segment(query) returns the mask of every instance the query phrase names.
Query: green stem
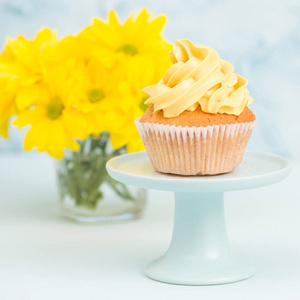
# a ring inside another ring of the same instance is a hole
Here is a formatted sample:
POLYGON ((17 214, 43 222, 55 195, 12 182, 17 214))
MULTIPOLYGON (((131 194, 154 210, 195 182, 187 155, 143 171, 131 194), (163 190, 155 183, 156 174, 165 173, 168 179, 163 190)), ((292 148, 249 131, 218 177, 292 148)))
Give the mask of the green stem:
POLYGON ((109 136, 107 133, 103 133, 98 137, 93 136, 80 142, 80 150, 72 153, 71 157, 65 158, 61 161, 61 173, 59 177, 62 193, 73 198, 78 206, 84 206, 90 209, 95 209, 98 202, 105 196, 101 190, 103 183, 106 182, 111 187, 114 192, 125 200, 135 201, 135 199, 130 193, 126 185, 116 181, 109 176, 106 170, 106 162, 111 158, 126 152, 126 148, 125 147, 108 152, 109 146, 109 136))

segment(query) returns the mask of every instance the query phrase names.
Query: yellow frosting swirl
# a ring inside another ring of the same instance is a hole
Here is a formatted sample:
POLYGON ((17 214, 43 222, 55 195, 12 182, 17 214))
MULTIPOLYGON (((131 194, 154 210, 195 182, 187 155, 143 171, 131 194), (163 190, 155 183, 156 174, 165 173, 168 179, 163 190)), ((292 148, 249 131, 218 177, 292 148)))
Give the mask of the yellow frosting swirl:
POLYGON ((191 41, 182 39, 176 41, 172 51, 169 54, 173 65, 167 70, 162 79, 156 85, 148 86, 142 90, 150 96, 145 103, 154 107, 154 113, 162 109, 165 117, 169 118, 176 117, 185 110, 194 111, 200 105, 203 111, 209 113, 224 113, 228 114, 239 115, 249 103, 253 101, 246 86, 248 82, 241 76, 233 73, 234 69, 233 65, 226 61, 219 58, 218 54, 214 49, 204 46, 196 46, 191 41))

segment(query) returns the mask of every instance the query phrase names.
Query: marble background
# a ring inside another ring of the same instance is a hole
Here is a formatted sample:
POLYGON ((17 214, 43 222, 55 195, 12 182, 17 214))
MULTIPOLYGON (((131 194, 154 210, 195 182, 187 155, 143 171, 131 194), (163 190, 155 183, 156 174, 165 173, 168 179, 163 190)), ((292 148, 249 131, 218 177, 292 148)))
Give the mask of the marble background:
MULTIPOLYGON (((250 142, 250 148, 277 153, 295 159, 300 159, 300 119, 299 115, 300 105, 300 0, 272 1, 262 0, 258 1, 248 0, 167 0, 163 1, 153 0, 133 0, 129 1, 111 0, 42 0, 0 0, 0 39, 2 46, 6 36, 14 37, 20 33, 32 37, 37 30, 44 26, 58 29, 60 35, 77 33, 81 28, 90 23, 92 17, 105 17, 110 8, 116 9, 123 20, 132 11, 137 11, 144 7, 148 7, 150 11, 156 14, 164 13, 168 15, 168 21, 165 31, 165 36, 172 42, 179 38, 191 39, 194 43, 211 46, 217 50, 222 58, 228 60, 234 64, 236 72, 249 79, 249 91, 255 100, 250 106, 257 116, 258 124, 250 142)), ((10 140, 6 141, 0 138, 0 152, 22 151, 22 137, 24 132, 12 128, 10 140)))

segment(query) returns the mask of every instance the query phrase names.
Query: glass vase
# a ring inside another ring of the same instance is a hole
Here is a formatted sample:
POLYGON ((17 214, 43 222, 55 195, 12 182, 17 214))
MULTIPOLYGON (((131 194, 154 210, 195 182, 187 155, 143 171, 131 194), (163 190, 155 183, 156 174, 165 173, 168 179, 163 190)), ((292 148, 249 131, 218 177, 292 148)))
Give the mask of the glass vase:
POLYGON ((81 147, 78 152, 66 151, 64 158, 57 162, 57 173, 60 196, 60 205, 64 215, 74 220, 86 222, 103 222, 127 220, 140 217, 145 207, 146 201, 146 190, 126 185, 116 181, 109 176, 106 170, 106 163, 110 158, 126 153, 126 147, 114 150, 110 146, 108 133, 103 133, 99 136, 93 136, 81 142, 81 147))

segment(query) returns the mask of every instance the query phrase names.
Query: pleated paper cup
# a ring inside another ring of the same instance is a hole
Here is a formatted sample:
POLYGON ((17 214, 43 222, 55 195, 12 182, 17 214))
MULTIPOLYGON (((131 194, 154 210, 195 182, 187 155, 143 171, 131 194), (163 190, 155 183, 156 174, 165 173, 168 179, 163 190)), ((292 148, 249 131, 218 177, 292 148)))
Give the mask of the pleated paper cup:
POLYGON ((149 123, 141 123, 139 118, 134 120, 153 167, 158 172, 182 175, 211 175, 231 172, 241 163, 247 144, 256 123, 256 121, 223 125, 217 125, 202 127, 183 127, 179 126, 149 123))

